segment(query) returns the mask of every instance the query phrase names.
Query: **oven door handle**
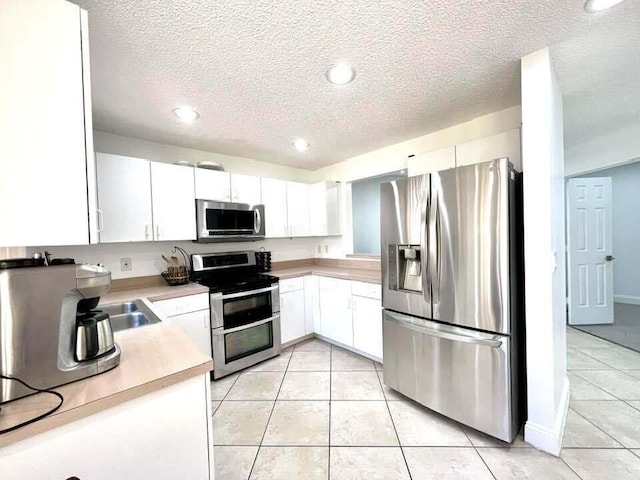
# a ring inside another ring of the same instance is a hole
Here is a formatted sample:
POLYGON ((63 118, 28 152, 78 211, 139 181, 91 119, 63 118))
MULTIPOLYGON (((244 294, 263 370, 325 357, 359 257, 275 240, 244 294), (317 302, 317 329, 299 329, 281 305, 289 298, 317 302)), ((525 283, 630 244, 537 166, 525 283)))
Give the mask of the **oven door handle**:
POLYGON ((244 291, 230 294, 222 295, 222 299, 224 300, 244 297, 249 296, 256 294, 263 293, 271 291, 278 289, 279 285, 276 284, 269 287, 267 287, 250 291, 244 291))
POLYGON ((281 315, 278 314, 268 318, 248 324, 233 328, 229 329, 224 329, 220 328, 212 330, 212 336, 218 336, 244 330, 262 325, 266 323, 272 322, 278 320, 281 315))

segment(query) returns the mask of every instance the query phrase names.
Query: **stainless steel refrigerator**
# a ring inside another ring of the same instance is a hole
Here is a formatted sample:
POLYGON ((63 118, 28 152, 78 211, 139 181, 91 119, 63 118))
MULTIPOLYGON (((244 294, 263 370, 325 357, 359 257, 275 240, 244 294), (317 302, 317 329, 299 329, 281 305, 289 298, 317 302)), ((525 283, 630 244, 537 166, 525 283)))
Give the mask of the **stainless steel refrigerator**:
POLYGON ((386 385, 429 408, 478 430, 510 443, 518 433, 524 408, 524 340, 522 304, 523 289, 520 180, 507 158, 484 163, 451 169, 383 184, 381 188, 381 239, 382 243, 384 379, 386 385))

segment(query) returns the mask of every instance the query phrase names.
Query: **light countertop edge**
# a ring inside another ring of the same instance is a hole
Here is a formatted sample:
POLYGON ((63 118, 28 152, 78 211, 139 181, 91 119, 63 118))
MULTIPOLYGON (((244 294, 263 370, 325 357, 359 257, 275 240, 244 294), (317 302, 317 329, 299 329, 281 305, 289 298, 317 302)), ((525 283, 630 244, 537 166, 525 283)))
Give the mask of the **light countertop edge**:
MULTIPOLYGON (((196 345, 168 319, 154 311, 161 318, 162 322, 115 333, 115 340, 122 350, 120 365, 109 371, 68 384, 53 389, 64 395, 65 401, 61 408, 53 414, 41 420, 13 431, 0 435, 0 448, 2 448, 96 413, 197 376, 206 374, 213 369, 213 360, 200 351, 196 345)), ((36 394, 3 405, 4 417, 0 414, 0 430, 43 413, 58 402, 52 395, 36 394)))

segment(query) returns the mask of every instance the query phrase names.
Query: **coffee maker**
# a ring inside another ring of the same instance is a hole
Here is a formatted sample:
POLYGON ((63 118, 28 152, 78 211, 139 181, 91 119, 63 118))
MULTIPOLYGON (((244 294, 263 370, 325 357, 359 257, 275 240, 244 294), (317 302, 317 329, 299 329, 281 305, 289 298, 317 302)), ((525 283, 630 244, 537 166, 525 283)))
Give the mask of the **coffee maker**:
MULTIPOLYGON (((36 388, 45 389, 68 383, 105 372, 117 366, 120 360, 120 349, 115 343, 108 314, 96 309, 101 296, 107 293, 111 286, 111 273, 102 266, 79 264, 46 265, 44 259, 16 259, 9 261, 0 261, 0 374, 19 379, 36 388)), ((0 379, 0 403, 35 393, 15 381, 0 379)))

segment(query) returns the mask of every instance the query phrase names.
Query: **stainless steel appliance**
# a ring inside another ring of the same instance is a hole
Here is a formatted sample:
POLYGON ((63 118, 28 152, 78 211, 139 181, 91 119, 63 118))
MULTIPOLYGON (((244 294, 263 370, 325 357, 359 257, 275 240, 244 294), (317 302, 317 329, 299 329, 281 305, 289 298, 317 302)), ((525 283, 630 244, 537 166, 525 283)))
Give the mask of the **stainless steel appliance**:
POLYGON ((213 378, 217 379, 280 354, 281 348, 279 282, 277 277, 258 273, 255 252, 251 251, 232 252, 192 255, 193 279, 209 288, 210 292, 212 355, 214 362, 213 378))
POLYGON ((197 199, 196 206, 197 242, 257 241, 265 238, 265 212, 264 205, 250 205, 246 204, 197 199))
POLYGON ((519 178, 506 158, 476 165, 466 166, 388 183, 381 186, 381 238, 382 242, 384 378, 385 384, 435 411, 505 441, 512 441, 518 432, 523 412, 523 348, 521 212, 519 178))
MULTIPOLYGON (((46 267, 43 262, 34 265, 33 259, 27 259, 23 262, 0 262, 0 366, 2 375, 19 379, 36 388, 47 389, 104 372, 118 366, 120 358, 120 348, 114 343, 109 316, 95 309, 100 297, 110 290, 111 276, 109 271, 100 266, 67 264, 46 267)), ((28 395, 34 392, 15 381, 2 378, 0 382, 0 403, 28 395)))

